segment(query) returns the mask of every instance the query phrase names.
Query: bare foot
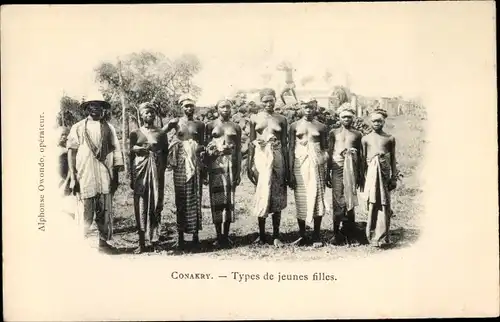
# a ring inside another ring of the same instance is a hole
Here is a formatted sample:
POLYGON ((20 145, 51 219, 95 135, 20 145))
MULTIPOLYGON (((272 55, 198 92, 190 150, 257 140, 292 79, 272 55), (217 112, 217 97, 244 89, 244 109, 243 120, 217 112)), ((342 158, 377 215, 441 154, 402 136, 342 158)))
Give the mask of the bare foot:
POLYGON ((234 242, 228 237, 226 237, 226 242, 229 247, 233 247, 234 246, 234 242))
POLYGON ((319 248, 324 246, 324 243, 320 241, 317 241, 313 242, 313 247, 315 248, 319 248))
POLYGON ((135 254, 140 254, 144 252, 145 252, 145 248, 141 246, 137 247, 133 252, 135 254))
POLYGON ((215 240, 212 245, 214 248, 219 249, 223 247, 221 241, 217 240, 215 240))
POLYGON ((260 237, 258 237, 252 244, 256 246, 262 246, 267 244, 267 242, 260 237))
POLYGON ((283 242, 282 242, 277 238, 275 238, 273 242, 274 246, 277 248, 282 248, 280 247, 284 246, 283 242))
POLYGON ((293 246, 305 246, 306 244, 306 239, 303 237, 299 237, 298 239, 293 242, 292 243, 293 246))
POLYGON ((152 245, 153 251, 157 253, 161 252, 162 249, 161 248, 159 242, 152 242, 152 245))
POLYGON ((115 254, 117 251, 117 249, 110 245, 105 241, 101 240, 99 240, 99 251, 108 254, 115 254))
POLYGON ((329 240, 329 244, 338 245, 336 246, 345 244, 346 237, 339 233, 335 235, 329 240))

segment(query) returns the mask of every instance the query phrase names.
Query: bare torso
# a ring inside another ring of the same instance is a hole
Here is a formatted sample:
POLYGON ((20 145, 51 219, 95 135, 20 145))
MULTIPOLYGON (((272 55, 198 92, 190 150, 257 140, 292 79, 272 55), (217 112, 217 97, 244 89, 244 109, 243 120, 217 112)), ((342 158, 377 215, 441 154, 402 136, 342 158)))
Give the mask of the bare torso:
POLYGON ((316 120, 309 121, 302 119, 293 123, 290 127, 290 131, 292 135, 290 137, 290 150, 293 150, 296 144, 319 143, 322 150, 324 150, 327 148, 326 143, 326 126, 320 122, 316 120))
POLYGON ((206 142, 208 142, 213 138, 217 138, 224 137, 224 141, 235 146, 241 143, 241 130, 240 126, 230 121, 223 122, 222 120, 218 119, 207 124, 206 129, 206 142))
POLYGON ((177 125, 177 136, 181 141, 191 139, 195 140, 199 145, 205 145, 204 137, 205 135, 205 125, 203 122, 195 120, 189 120, 185 117, 181 117, 177 125))
POLYGON ((368 159, 370 159, 374 156, 378 154, 383 154, 388 153, 393 151, 394 143, 394 137, 384 132, 380 133, 372 132, 371 133, 363 137, 362 141, 365 150, 365 154, 368 159))
MULTIPOLYGON (((255 139, 260 140, 267 141, 268 136, 276 138, 278 140, 282 140, 283 134, 286 130, 286 119, 282 116, 276 113, 270 114, 263 112, 259 112, 258 114, 252 115, 251 120, 254 126, 255 132, 255 139)), ((285 141, 281 144, 286 143, 285 141)))
POLYGON ((352 129, 348 129, 341 126, 340 128, 332 130, 330 133, 329 141, 330 141, 332 155, 340 155, 345 149, 349 149, 354 148, 359 150, 361 147, 361 142, 362 134, 358 131, 352 129))
MULTIPOLYGON (((132 149, 132 153, 140 156, 144 156, 149 153, 149 149, 143 150, 137 150, 133 147, 146 147, 151 145, 151 151, 158 153, 160 163, 164 163, 168 149, 168 140, 165 132, 160 128, 154 126, 149 128, 138 129, 131 132, 130 137, 130 144, 132 149), (143 131, 147 133, 147 137, 146 135, 143 131)), ((132 157, 135 155, 131 155, 132 157)))

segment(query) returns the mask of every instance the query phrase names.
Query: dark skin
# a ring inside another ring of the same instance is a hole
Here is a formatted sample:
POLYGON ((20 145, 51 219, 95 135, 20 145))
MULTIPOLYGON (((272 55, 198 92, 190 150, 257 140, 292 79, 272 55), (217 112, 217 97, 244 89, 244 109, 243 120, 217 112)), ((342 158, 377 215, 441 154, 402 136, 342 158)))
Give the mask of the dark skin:
MULTIPOLYGON (((151 152, 157 153, 159 159, 159 163, 158 171, 160 191, 161 193, 164 186, 164 175, 166 168, 168 152, 168 139, 166 133, 160 128, 154 125, 154 123, 156 116, 154 110, 148 109, 141 115, 144 123, 144 127, 149 130, 152 137, 156 143, 149 143, 147 139, 143 135, 139 135, 139 130, 135 130, 130 133, 130 179, 131 177, 130 185, 131 189, 134 189, 135 180, 134 165, 136 156, 143 156, 147 155, 151 152)), ((134 210, 136 218, 140 218, 140 208, 141 196, 134 194, 134 210)), ((135 253, 140 253, 145 251, 145 238, 142 232, 139 231, 139 246, 135 251, 135 253)), ((162 196, 160 196, 160 200, 163 200, 162 196)))
MULTIPOLYGON (((226 101, 221 101, 216 107, 219 114, 219 118, 207 124, 206 129, 206 143, 210 142, 214 138, 219 138, 223 137, 225 142, 234 146, 234 149, 229 149, 223 153, 231 154, 234 161, 232 164, 232 169, 233 187, 235 188, 241 183, 241 140, 242 132, 240 126, 230 121, 231 113, 231 104, 226 101)), ((223 228, 221 224, 215 224, 217 236, 217 244, 221 246, 231 244, 228 237, 230 226, 230 222, 225 222, 223 228)))
POLYGON ((64 129, 62 133, 61 134, 59 141, 59 147, 61 148, 61 152, 59 156, 59 174, 61 178, 63 182, 66 178, 69 171, 68 158, 68 154, 65 148, 67 140, 67 137, 69 133, 69 129, 64 129))
POLYGON ((392 176, 390 180, 390 184, 391 190, 397 187, 397 180, 396 173, 397 175, 396 158, 396 142, 393 136, 383 131, 383 127, 385 123, 385 117, 381 114, 375 113, 370 116, 373 131, 362 138, 362 145, 367 159, 371 159, 375 155, 390 152, 391 162, 391 170, 392 176))
MULTIPOLYGON (((285 173, 289 174, 289 168, 287 154, 288 142, 288 123, 285 117, 274 112, 276 98, 272 96, 264 96, 261 102, 263 106, 264 110, 250 117, 250 143, 256 139, 261 139, 265 140, 266 131, 272 135, 281 142, 281 152, 284 157, 285 167, 285 173)), ((257 185, 259 175, 255 167, 254 159, 255 151, 253 144, 249 144, 248 153, 248 168, 247 173, 250 180, 254 185, 257 185)), ((280 247, 282 244, 279 238, 279 228, 281 217, 281 212, 276 212, 272 214, 273 222, 273 235, 275 246, 280 247)), ((259 238, 256 242, 260 244, 265 243, 265 218, 259 218, 259 238)), ((288 184, 288 178, 285 178, 285 184, 288 184)))
MULTIPOLYGON (((327 184, 328 188, 332 188, 332 182, 333 178, 332 174, 333 166, 333 156, 338 155, 346 149, 354 148, 357 149, 357 155, 359 162, 357 163, 359 168, 357 173, 359 174, 363 173, 363 168, 364 161, 362 143, 361 145, 362 133, 352 128, 353 116, 347 113, 340 116, 341 127, 337 129, 332 130, 329 135, 329 144, 328 151, 329 157, 328 161, 327 184)), ((343 238, 339 235, 341 220, 335 216, 333 225, 334 236, 331 242, 335 244, 341 244, 343 238)), ((353 210, 347 211, 346 216, 349 223, 347 226, 354 224, 355 218, 354 208, 353 210)), ((358 175, 357 187, 363 189, 363 176, 358 175)), ((351 236, 347 236, 349 241, 351 236)))
MULTIPOLYGON (((321 151, 326 151, 327 147, 327 127, 322 123, 314 119, 316 112, 316 104, 310 103, 302 106, 303 117, 298 121, 291 124, 289 134, 289 162, 290 166, 289 177, 290 178, 289 183, 290 188, 294 190, 296 187, 296 180, 294 172, 295 151, 295 147, 298 141, 302 142, 306 141, 312 144, 319 142, 321 151)), ((322 217, 314 217, 314 231, 313 238, 314 246, 322 246, 319 240, 322 217)), ((300 238, 293 243, 297 245, 306 245, 305 233, 306 229, 306 224, 304 220, 298 219, 300 238)))
MULTIPOLYGON (((191 139, 195 140, 200 146, 200 148, 206 146, 205 137, 205 124, 202 122, 194 119, 195 104, 190 102, 183 104, 183 108, 184 116, 180 118, 175 118, 169 121, 167 125, 165 125, 164 130, 167 134, 170 130, 175 129, 177 133, 177 136, 181 141, 191 139)), ((183 248, 184 242, 184 233, 179 231, 178 244, 178 248, 183 248)), ((193 234, 193 243, 198 244, 199 240, 198 232, 193 234)), ((206 174, 203 170, 201 174, 202 181, 206 181, 206 174)))
MULTIPOLYGON (((373 113, 370 117, 373 131, 362 138, 362 145, 368 160, 374 157, 375 155, 380 154, 390 153, 391 177, 389 180, 389 192, 397 187, 397 178, 396 155, 396 142, 393 136, 383 131, 383 127, 385 123, 385 115, 377 113, 373 113)), ((387 217, 385 222, 386 226, 385 229, 388 233, 390 222, 390 215, 392 211, 389 206, 382 205, 382 211, 387 217)), ((370 203, 368 211, 371 217, 375 218, 376 214, 379 210, 374 204, 370 203)), ((369 231, 366 236, 370 236, 369 231)))

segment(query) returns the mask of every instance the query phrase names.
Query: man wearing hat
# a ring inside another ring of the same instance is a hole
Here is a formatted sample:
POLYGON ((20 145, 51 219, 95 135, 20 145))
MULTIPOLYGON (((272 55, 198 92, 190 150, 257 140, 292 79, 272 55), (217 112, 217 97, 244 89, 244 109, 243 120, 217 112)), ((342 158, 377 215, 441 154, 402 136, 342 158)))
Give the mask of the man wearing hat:
POLYGON ((138 109, 140 117, 143 121, 143 125, 139 129, 135 130, 130 133, 130 156, 131 188, 134 192, 134 209, 139 236, 139 246, 134 253, 140 253, 146 250, 146 239, 154 246, 155 246, 159 239, 161 216, 163 207, 165 180, 165 174, 168 151, 168 141, 166 133, 154 124, 156 117, 156 110, 152 104, 148 102, 141 104, 138 109))
POLYGON ((327 179, 327 186, 332 188, 332 195, 334 220, 333 229, 334 235, 331 241, 334 244, 343 244, 346 240, 349 244, 354 236, 354 224, 355 218, 354 207, 358 205, 357 190, 358 187, 363 187, 364 171, 363 173, 362 151, 361 142, 362 134, 352 128, 353 120, 355 116, 355 111, 351 107, 350 103, 346 102, 338 110, 342 127, 331 130, 329 136, 329 147, 328 149, 329 157, 327 179), (342 222, 342 232, 339 230, 342 222))
POLYGON ((99 233, 99 248, 103 250, 109 250, 113 248, 106 242, 112 239, 112 197, 118 186, 118 172, 124 170, 124 161, 115 129, 111 124, 104 120, 105 112, 111 109, 110 104, 102 99, 84 101, 80 106, 88 116, 71 127, 67 142, 70 183, 69 187, 76 196, 77 202, 76 220, 85 235, 95 219, 99 233))
POLYGON ((194 119, 195 99, 187 93, 179 98, 179 102, 184 112, 184 116, 179 119, 175 118, 168 123, 165 127, 167 134, 170 130, 175 129, 176 133, 169 146, 168 166, 173 169, 174 189, 177 218, 178 240, 178 247, 182 249, 184 246, 184 233, 193 234, 193 242, 196 246, 199 242, 199 237, 198 233, 202 228, 202 214, 201 210, 202 194, 202 183, 205 177, 205 172, 201 162, 202 152, 205 145, 205 124, 194 119))

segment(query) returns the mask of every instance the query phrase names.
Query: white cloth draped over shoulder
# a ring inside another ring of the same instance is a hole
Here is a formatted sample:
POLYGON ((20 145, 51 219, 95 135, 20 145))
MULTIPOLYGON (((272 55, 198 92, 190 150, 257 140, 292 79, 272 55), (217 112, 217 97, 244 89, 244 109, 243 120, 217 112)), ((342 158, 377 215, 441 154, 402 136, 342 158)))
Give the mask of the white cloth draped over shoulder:
POLYGON ((88 119, 84 119, 73 125, 68 136, 66 147, 69 149, 73 149, 77 150, 76 157, 76 163, 77 179, 80 185, 80 192, 79 196, 84 199, 93 197, 99 194, 106 194, 110 193, 111 178, 109 170, 116 166, 123 166, 124 162, 119 141, 116 134, 116 131, 112 125, 108 123, 111 133, 114 150, 106 156, 104 162, 106 166, 99 161, 93 154, 88 142, 85 139, 85 130, 92 143, 97 147, 101 146, 102 139, 101 126, 101 122, 88 119))

